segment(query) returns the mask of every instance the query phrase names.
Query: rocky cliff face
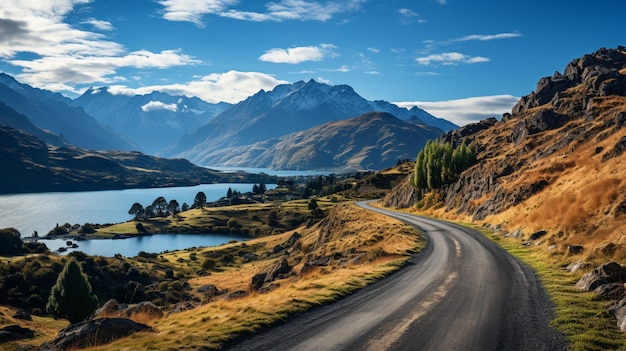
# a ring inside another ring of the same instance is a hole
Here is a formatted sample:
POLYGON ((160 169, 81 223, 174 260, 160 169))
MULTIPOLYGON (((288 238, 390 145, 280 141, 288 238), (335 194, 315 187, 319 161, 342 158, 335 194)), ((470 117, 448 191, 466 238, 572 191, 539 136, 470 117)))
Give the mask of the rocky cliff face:
MULTIPOLYGON (((566 66, 564 72, 540 79, 535 90, 521 99, 510 114, 505 114, 500 121, 493 118, 449 132, 441 140, 458 143, 465 138, 474 143, 478 150, 478 163, 462 173, 458 181, 440 190, 446 213, 469 216, 476 220, 490 220, 543 226, 565 233, 597 231, 599 227, 609 234, 615 223, 602 227, 597 224, 609 219, 614 223, 625 220, 626 196, 626 172, 624 152, 626 145, 626 47, 603 49, 574 60, 566 66)), ((411 204, 406 186, 399 186, 388 198, 396 205, 411 204)))

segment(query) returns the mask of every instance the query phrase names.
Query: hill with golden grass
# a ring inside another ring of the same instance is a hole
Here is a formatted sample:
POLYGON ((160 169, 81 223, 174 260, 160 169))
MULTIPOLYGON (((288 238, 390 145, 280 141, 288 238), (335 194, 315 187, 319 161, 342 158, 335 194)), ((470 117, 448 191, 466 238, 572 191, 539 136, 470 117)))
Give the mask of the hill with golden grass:
MULTIPOLYGON (((456 145, 465 140, 474 144, 478 151, 477 164, 463 172, 455 182, 428 194, 419 202, 424 210, 444 217, 488 223, 512 232, 518 230, 525 240, 538 231, 547 231, 541 238, 534 237, 534 243, 547 245, 552 250, 566 254, 569 246, 582 246, 588 258, 626 259, 626 155, 626 47, 602 49, 574 60, 566 66, 563 74, 555 72, 552 76, 541 78, 534 92, 521 98, 510 114, 505 114, 500 121, 493 118, 449 132, 441 140, 456 145)), ((418 202, 409 180, 386 197, 386 204, 397 207, 418 202)))

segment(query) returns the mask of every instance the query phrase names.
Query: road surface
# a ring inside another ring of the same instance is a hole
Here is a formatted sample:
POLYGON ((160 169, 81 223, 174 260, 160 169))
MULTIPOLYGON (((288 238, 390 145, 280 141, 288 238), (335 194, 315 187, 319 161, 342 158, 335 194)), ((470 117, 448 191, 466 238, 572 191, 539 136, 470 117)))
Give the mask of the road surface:
POLYGON ((553 316, 553 306, 532 270, 518 261, 478 232, 464 227, 432 219, 371 207, 365 202, 358 202, 359 206, 399 219, 423 231, 429 239, 424 250, 412 258, 412 263, 390 276, 332 304, 297 315, 282 324, 230 345, 229 350, 325 350, 563 350, 567 349, 564 337, 548 326, 553 316))

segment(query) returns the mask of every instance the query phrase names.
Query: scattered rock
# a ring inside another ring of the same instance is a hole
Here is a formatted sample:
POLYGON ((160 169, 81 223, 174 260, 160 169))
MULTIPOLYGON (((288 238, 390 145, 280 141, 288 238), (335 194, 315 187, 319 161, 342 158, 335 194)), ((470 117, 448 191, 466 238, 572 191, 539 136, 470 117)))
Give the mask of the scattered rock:
POLYGON ((250 294, 246 291, 242 290, 238 290, 231 293, 226 294, 223 298, 225 300, 231 300, 233 299, 245 297, 249 295, 250 294))
POLYGON ((529 240, 537 240, 546 235, 547 233, 547 231, 543 230, 539 231, 538 231, 530 235, 529 240))
POLYGON ((31 321, 32 319, 31 315, 29 312, 22 310, 18 310, 20 311, 16 311, 16 312, 13 316, 14 319, 17 319, 31 321))
POLYGON ((161 318, 164 316, 164 312, 157 306, 153 303, 149 301, 143 301, 137 304, 129 306, 126 310, 125 313, 127 317, 132 317, 139 314, 148 316, 151 318, 161 318))
POLYGON ((604 284, 597 287, 594 292, 599 298, 607 300, 619 300, 624 298, 626 290, 623 283, 610 283, 608 284, 604 284))
POLYGON ((218 288, 214 285, 210 284, 206 285, 205 285, 198 287, 197 291, 200 293, 203 293, 212 297, 217 295, 221 293, 220 292, 218 288))
POLYGON ((271 282, 278 278, 291 272, 292 268, 288 263, 286 259, 283 259, 273 265, 269 270, 266 275, 264 282, 267 283, 271 282))
POLYGON ((99 318, 71 325, 60 331, 56 338, 50 343, 45 344, 39 349, 48 351, 57 350, 65 350, 70 348, 74 349, 105 344, 120 338, 125 337, 135 332, 144 331, 154 331, 149 326, 135 322, 129 319, 123 318, 99 318))
POLYGON ((621 282, 623 276, 622 272, 622 268, 618 263, 611 261, 601 265, 592 271, 585 273, 576 284, 577 288, 583 291, 593 291, 601 285, 618 282, 621 282))
POLYGON ((251 288, 253 291, 258 290, 261 288, 264 283, 265 279, 267 275, 266 273, 259 273, 255 275, 254 275, 252 279, 251 280, 251 288))
POLYGON ((616 302, 610 306, 608 310, 617 320, 617 325, 621 331, 626 331, 626 298, 616 302))
POLYGON ((27 328, 22 327, 18 325, 10 325, 0 329, 0 343, 2 343, 10 341, 26 339, 34 337, 34 332, 27 328))
POLYGON ((294 232, 290 238, 282 245, 285 247, 291 247, 302 237, 299 233, 295 232, 294 232))
POLYGON ((569 245, 567 249, 567 254, 570 255, 576 255, 580 254, 584 251, 584 247, 579 245, 569 245))
POLYGON ((284 250, 284 247, 282 245, 278 244, 279 245, 274 246, 273 251, 273 253, 278 253, 284 250))
POLYGON ((576 272, 580 270, 592 268, 590 267, 592 266, 588 263, 583 262, 582 260, 579 260, 569 264, 565 269, 573 273, 574 272, 576 272))

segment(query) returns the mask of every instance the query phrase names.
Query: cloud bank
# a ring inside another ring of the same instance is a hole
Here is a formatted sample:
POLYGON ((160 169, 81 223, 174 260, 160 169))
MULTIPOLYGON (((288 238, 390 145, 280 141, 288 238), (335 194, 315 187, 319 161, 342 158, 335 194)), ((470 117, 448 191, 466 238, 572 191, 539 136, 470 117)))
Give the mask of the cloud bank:
POLYGON ((514 105, 518 102, 520 98, 510 95, 496 95, 492 96, 473 97, 461 99, 432 102, 394 102, 398 106, 410 109, 414 106, 421 108, 433 115, 450 121, 460 126, 476 122, 489 117, 495 117, 499 119, 505 113, 510 113, 514 105))
POLYGON ((138 95, 144 95, 156 91, 164 92, 174 95, 196 96, 205 101, 212 103, 226 102, 233 103, 239 102, 262 90, 268 91, 280 84, 287 84, 290 82, 275 79, 273 76, 258 72, 241 72, 232 70, 225 73, 216 73, 200 77, 195 80, 184 83, 177 84, 144 86, 140 88, 129 88, 123 85, 114 85, 109 88, 109 92, 113 94, 138 95))

